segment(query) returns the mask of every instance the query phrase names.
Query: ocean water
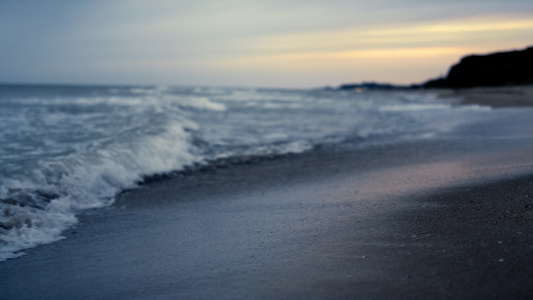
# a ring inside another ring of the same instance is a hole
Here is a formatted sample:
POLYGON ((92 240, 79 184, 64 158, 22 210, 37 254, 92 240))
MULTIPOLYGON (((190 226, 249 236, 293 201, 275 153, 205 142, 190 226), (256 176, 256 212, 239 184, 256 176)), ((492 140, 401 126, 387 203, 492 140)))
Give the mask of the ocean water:
POLYGON ((85 210, 111 206, 115 196, 123 190, 136 187, 146 176, 182 170, 224 159, 240 160, 255 156, 280 155, 310 151, 318 147, 340 147, 399 142, 412 139, 431 139, 460 125, 496 117, 503 111, 475 105, 459 106, 432 93, 386 92, 366 92, 360 93, 340 91, 194 87, 172 86, 54 86, 0 85, 0 194, 1 214, 0 261, 22 255, 24 249, 62 239, 62 232, 77 223, 77 214, 85 210))

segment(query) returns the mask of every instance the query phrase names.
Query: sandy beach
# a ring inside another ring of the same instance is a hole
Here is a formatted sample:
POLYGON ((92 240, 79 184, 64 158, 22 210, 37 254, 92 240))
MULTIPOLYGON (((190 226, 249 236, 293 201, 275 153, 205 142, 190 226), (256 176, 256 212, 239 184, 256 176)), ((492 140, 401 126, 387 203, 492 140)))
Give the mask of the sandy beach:
POLYGON ((440 96, 450 98, 455 98, 459 100, 461 104, 475 104, 486 105, 497 108, 508 107, 524 107, 533 106, 533 85, 526 85, 524 86, 494 87, 483 87, 454 89, 437 89, 440 96))
POLYGON ((180 173, 161 180, 155 180, 120 195, 113 207, 85 212, 77 226, 65 233, 66 240, 27 250, 25 256, 0 263, 0 299, 531 299, 533 295, 533 117, 495 124, 483 123, 442 134, 439 138, 376 146, 371 144, 352 149, 317 149, 303 154, 264 158, 236 163, 221 161, 213 166, 180 173))

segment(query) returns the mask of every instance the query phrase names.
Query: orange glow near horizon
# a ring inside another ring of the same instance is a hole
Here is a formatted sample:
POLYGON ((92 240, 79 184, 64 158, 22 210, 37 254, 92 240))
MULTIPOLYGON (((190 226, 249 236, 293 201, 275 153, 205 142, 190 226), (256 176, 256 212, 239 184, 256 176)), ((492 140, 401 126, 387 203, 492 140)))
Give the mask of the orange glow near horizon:
POLYGON ((237 59, 229 61, 229 65, 236 67, 253 65, 257 67, 270 68, 275 68, 280 65, 287 66, 304 68, 308 67, 313 68, 320 66, 329 67, 339 67, 339 63, 348 66, 351 60, 372 60, 376 59, 397 61, 403 59, 435 58, 452 55, 454 56, 463 54, 465 49, 449 47, 424 47, 420 48, 372 49, 363 50, 332 52, 317 52, 286 54, 267 56, 237 59))
POLYGON ((426 24, 417 26, 394 29, 377 30, 369 32, 370 35, 397 35, 420 34, 426 33, 431 34, 456 33, 454 34, 476 32, 491 32, 495 33, 499 31, 531 30, 533 29, 533 19, 527 20, 477 20, 475 19, 471 20, 465 19, 467 20, 459 20, 451 22, 432 24, 426 24))
POLYGON ((248 46, 249 51, 241 53, 238 57, 229 57, 212 62, 219 67, 233 71, 253 69, 280 73, 283 69, 330 73, 340 70, 352 70, 365 80, 375 77, 399 83, 410 83, 436 77, 447 71, 448 67, 465 55, 509 50, 506 46, 494 43, 491 38, 498 36, 503 42, 517 35, 522 36, 533 32, 533 19, 529 20, 524 19, 512 20, 497 18, 493 20, 472 18, 459 20, 423 23, 414 25, 408 24, 391 28, 358 28, 330 31, 262 37, 242 43, 248 46), (414 69, 428 69, 431 66, 435 71, 431 74, 421 72, 420 79, 406 78, 402 71, 414 69), (378 71, 382 71, 384 75, 376 75, 378 71), (479 42, 480 38, 487 41, 479 42))

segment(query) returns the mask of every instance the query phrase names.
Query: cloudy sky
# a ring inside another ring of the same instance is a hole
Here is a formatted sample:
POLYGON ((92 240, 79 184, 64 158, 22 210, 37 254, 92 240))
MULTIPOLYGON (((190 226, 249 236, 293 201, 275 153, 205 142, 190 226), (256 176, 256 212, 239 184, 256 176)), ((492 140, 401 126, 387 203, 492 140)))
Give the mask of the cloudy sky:
POLYGON ((155 84, 274 87, 313 87, 371 80, 404 84, 417 83, 446 73, 449 66, 465 54, 494 52, 500 50, 521 49, 533 44, 533 0, 483 1, 363 1, 305 1, 301 0, 267 1, 168 1, 12 1, 0 0, 0 81, 7 83, 155 84))

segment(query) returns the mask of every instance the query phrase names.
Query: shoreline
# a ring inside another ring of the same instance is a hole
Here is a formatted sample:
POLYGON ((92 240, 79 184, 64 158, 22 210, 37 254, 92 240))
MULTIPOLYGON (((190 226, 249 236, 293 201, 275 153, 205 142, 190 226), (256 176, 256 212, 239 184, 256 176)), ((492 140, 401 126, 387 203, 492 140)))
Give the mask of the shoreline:
POLYGON ((366 91, 370 93, 434 93, 444 100, 451 100, 459 105, 480 105, 487 106, 498 109, 502 108, 533 107, 533 85, 518 85, 516 86, 482 87, 460 88, 427 88, 405 89, 378 89, 366 91))
POLYGON ((188 176, 153 182, 138 189, 124 192, 112 208, 95 210, 81 216, 79 225, 65 233, 67 240, 27 250, 27 255, 0 264, 0 297, 5 298, 45 299, 247 299, 251 298, 270 299, 349 298, 382 299, 493 298, 528 299, 533 293, 527 283, 533 272, 524 266, 532 265, 533 236, 530 201, 533 178, 530 139, 518 138, 503 145, 498 141, 485 143, 448 140, 438 143, 424 141, 385 147, 369 147, 352 151, 310 153, 209 170, 188 176))
POLYGON ((462 88, 454 89, 440 89, 439 88, 422 90, 428 92, 435 91, 440 97, 447 98, 458 98, 461 105, 469 105, 473 104, 484 105, 496 108, 525 107, 533 106, 533 85, 527 85, 524 86, 485 87, 462 88))
POLYGON ((248 162, 221 164, 147 183, 138 188, 121 193, 112 207, 89 211, 81 215, 79 225, 64 232, 66 240, 26 250, 27 255, 0 263, 0 298, 49 299, 305 299, 313 298, 418 299, 465 298, 528 299, 533 296, 530 280, 533 276, 533 202, 531 192, 533 185, 533 137, 531 116, 524 114, 523 119, 498 120, 498 124, 481 123, 444 133, 435 139, 399 142, 342 149, 317 149, 310 152, 248 162))

